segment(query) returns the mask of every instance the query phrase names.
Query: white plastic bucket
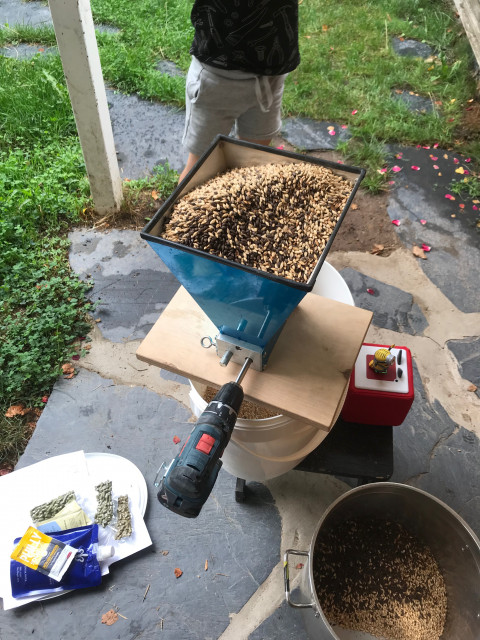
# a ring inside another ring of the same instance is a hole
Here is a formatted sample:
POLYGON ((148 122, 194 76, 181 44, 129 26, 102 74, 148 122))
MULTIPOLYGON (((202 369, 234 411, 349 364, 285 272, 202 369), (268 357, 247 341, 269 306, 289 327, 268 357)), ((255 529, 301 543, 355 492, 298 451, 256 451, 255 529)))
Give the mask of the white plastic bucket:
MULTIPOLYGON (((261 419, 238 419, 234 428, 231 439, 223 454, 223 467, 234 476, 248 480, 263 481, 280 475, 292 469, 298 464, 322 442, 328 433, 313 426, 282 415, 261 419)), ((206 407, 208 403, 202 397, 206 389, 206 385, 190 380, 191 389, 189 395, 191 410, 198 418, 206 407)))
MULTIPOLYGON (((225 450, 222 460, 224 468, 234 476, 247 480, 264 481, 286 473, 295 467, 321 443, 329 433, 316 427, 283 415, 254 420, 238 418, 231 439, 225 450)), ((354 306, 353 298, 347 285, 341 276, 329 263, 324 262, 312 292, 316 294, 354 306)), ((203 397, 207 385, 190 381, 191 388, 189 396, 191 409, 195 416, 199 417, 207 405, 203 397)), ((344 403, 340 402, 337 417, 344 403)))

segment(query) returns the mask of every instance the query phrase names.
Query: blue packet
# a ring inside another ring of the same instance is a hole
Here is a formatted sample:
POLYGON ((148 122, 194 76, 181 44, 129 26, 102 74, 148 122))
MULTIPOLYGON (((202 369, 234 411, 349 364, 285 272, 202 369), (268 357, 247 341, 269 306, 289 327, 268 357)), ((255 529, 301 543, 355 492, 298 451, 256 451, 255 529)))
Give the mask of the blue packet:
MULTIPOLYGON (((100 551, 100 560, 113 555, 113 548, 98 547, 98 525, 94 524, 62 531, 55 531, 55 538, 77 549, 76 557, 62 578, 59 582, 47 576, 16 561, 12 560, 10 564, 10 572, 12 596, 16 598, 66 591, 100 585, 102 576, 98 556, 100 551)), ((15 540, 15 544, 19 543, 20 538, 15 540)))

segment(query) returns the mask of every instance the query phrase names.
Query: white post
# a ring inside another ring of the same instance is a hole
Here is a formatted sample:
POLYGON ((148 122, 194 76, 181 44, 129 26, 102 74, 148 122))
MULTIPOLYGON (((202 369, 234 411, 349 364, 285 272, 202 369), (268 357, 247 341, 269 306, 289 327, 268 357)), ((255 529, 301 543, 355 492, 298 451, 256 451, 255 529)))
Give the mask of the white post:
POLYGON ((122 199, 122 183, 119 171, 105 89, 89 0, 49 0, 56 37, 83 153, 95 208, 100 213, 108 213, 119 209, 122 199))

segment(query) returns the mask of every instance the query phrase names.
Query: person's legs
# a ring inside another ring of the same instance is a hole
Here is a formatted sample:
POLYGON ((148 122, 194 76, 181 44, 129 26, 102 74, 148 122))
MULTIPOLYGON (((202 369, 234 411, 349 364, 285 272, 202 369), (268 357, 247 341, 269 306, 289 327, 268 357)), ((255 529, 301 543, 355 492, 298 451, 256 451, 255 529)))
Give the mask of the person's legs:
POLYGON ((190 152, 187 159, 187 162, 184 168, 179 177, 178 183, 179 182, 180 183, 192 168, 199 158, 200 157, 190 152))

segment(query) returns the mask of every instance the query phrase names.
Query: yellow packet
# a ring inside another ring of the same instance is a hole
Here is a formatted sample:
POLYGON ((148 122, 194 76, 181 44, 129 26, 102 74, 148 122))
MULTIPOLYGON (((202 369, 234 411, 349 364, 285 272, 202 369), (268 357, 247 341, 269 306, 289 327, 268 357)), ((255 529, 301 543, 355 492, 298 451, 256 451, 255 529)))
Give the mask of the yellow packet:
POLYGON ((28 567, 46 575, 55 580, 60 581, 76 555, 78 550, 30 526, 13 551, 11 555, 12 559, 28 567))

